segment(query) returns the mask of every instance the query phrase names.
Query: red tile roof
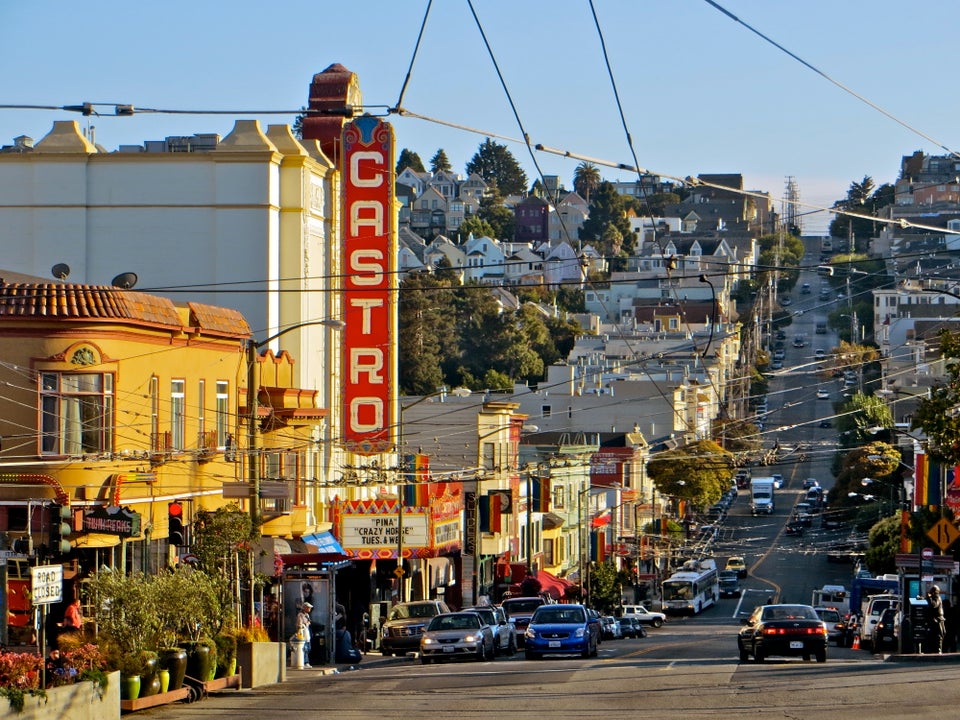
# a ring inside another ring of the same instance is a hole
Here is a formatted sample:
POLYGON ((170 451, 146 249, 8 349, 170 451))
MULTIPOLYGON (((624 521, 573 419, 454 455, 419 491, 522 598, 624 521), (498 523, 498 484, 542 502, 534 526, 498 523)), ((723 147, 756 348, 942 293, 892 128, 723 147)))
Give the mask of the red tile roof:
POLYGON ((124 319, 177 327, 182 327, 182 322, 172 301, 161 297, 110 286, 57 283, 7 283, 0 280, 0 318, 83 319, 124 319))
POLYGON ((189 302, 188 306, 191 311, 193 319, 198 327, 205 331, 222 333, 230 335, 250 336, 252 334, 248 324, 242 313, 233 309, 193 302, 189 302))

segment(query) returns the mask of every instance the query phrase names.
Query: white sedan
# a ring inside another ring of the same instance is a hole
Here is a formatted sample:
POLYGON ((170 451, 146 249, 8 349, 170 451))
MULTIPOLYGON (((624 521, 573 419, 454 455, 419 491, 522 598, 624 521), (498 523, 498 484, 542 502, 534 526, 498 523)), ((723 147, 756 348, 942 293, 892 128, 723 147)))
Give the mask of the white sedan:
POLYGON ((830 395, 829 391, 825 390, 818 390, 816 395, 818 399, 829 399, 830 395))

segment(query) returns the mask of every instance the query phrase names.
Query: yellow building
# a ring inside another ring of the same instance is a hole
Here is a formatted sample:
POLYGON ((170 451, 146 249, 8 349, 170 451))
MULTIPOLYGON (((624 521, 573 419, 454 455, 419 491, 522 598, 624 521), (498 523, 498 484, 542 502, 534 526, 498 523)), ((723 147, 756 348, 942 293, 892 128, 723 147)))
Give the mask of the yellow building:
MULTIPOLYGON (((175 304, 169 299, 112 286, 76 285, 24 277, 22 282, 12 282, 0 280, 0 384, 4 399, 0 425, 0 547, 35 555, 41 564, 63 562, 67 580, 103 565, 153 572, 176 560, 185 549, 168 543, 170 502, 181 505, 187 527, 195 513, 236 502, 248 509, 249 483, 244 451, 251 428, 243 412, 246 403, 248 324, 239 311, 198 303, 175 304), (63 554, 57 551, 61 518, 72 525, 63 554)), ((291 356, 269 352, 257 361, 259 465, 265 499, 261 507, 265 533, 290 536, 307 531, 308 512, 302 505, 303 457, 310 444, 311 429, 326 412, 316 408, 316 393, 293 389, 291 356)))

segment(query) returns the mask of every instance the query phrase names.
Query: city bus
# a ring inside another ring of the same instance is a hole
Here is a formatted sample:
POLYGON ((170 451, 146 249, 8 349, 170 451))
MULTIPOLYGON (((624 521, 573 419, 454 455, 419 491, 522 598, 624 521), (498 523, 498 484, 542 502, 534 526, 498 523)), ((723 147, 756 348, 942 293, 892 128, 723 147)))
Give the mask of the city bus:
POLYGON ((714 559, 687 560, 675 573, 662 582, 662 608, 665 613, 676 615, 685 614, 694 615, 713 605, 719 596, 718 573, 714 559))

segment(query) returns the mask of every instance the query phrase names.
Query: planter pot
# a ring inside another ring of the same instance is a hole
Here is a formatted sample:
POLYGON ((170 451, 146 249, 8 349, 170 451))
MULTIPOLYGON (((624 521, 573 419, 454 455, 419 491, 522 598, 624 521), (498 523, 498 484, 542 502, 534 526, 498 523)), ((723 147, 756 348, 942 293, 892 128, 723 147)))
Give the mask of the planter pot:
POLYGON ((187 654, 187 662, 186 675, 191 678, 195 679, 202 682, 210 679, 211 665, 211 657, 210 648, 206 645, 198 643, 190 643, 183 646, 186 650, 187 654))
POLYGON ((241 687, 250 688, 283 682, 286 678, 286 647, 284 643, 270 642, 239 643, 237 650, 237 661, 241 674, 241 687))
POLYGON ((181 648, 168 648, 159 651, 160 663, 160 667, 169 671, 170 678, 168 690, 177 690, 182 687, 187 665, 187 651, 181 648))
POLYGON ((129 676, 121 676, 121 699, 130 700, 134 700, 139 697, 141 685, 141 677, 138 675, 131 675, 129 676))
POLYGON ((160 684, 160 693, 164 693, 168 692, 170 683, 170 674, 169 670, 162 669, 158 671, 158 677, 160 684))
POLYGON ((107 685, 103 690, 91 681, 82 681, 72 684, 46 689, 46 697, 26 695, 23 711, 19 713, 10 708, 5 698, 0 698, 0 717, 12 720, 121 720, 120 695, 120 673, 115 671, 108 674, 107 685))
POLYGON ((139 697, 148 697, 156 694, 160 692, 160 682, 157 676, 158 668, 158 658, 154 657, 146 660, 141 671, 141 685, 139 697))

